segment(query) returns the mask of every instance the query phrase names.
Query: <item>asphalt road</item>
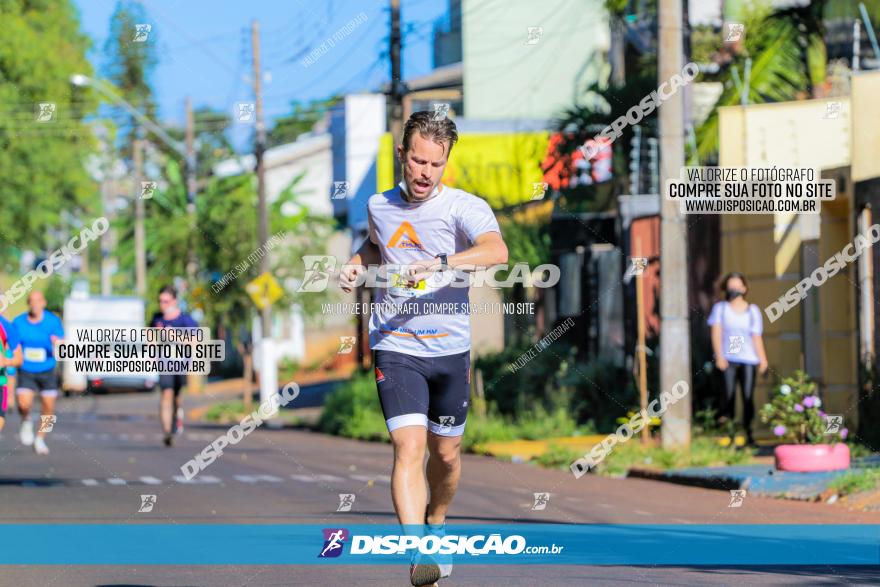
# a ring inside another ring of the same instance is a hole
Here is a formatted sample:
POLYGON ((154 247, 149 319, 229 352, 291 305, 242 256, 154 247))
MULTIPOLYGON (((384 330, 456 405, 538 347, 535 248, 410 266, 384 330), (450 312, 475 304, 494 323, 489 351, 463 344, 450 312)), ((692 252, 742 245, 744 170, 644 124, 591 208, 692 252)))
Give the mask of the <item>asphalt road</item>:
MULTIPOLYGON (((390 446, 346 440, 303 431, 258 429, 220 457, 193 482, 184 482, 179 467, 227 428, 188 425, 173 449, 162 447, 156 418, 157 395, 144 395, 61 400, 58 420, 48 439, 51 455, 40 458, 17 442, 18 417, 10 417, 0 445, 0 524, 49 523, 184 524, 207 523, 345 524, 394 522, 389 488, 390 446), (340 492, 356 495, 351 512, 337 512, 340 492), (144 492, 157 495, 155 509, 148 513, 138 513, 144 492)), ((879 524, 880 514, 851 512, 841 507, 748 497, 740 508, 730 508, 728 492, 678 486, 646 480, 585 477, 577 481, 568 473, 469 455, 464 457, 464 475, 449 522, 493 524, 519 522, 657 524, 879 524), (534 512, 534 493, 551 493, 546 509, 534 512)), ((0 585, 32 586, 129 585, 408 585, 406 569, 388 566, 7 566, 0 568, 0 585)), ((553 566, 493 566, 459 565, 445 585, 498 585, 515 586, 656 584, 671 585, 730 585, 875 584, 880 570, 852 567, 753 568, 553 566)))

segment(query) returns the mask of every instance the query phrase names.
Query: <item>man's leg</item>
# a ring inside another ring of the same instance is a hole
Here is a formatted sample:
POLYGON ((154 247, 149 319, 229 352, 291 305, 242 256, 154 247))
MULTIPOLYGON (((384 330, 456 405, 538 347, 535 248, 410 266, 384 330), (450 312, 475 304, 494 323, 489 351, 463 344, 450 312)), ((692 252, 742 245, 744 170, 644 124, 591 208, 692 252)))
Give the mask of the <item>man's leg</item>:
POLYGON ((182 416, 179 420, 178 416, 182 403, 181 399, 182 393, 182 388, 186 385, 188 378, 186 375, 177 375, 174 389, 172 423, 173 422, 172 428, 175 433, 179 433, 180 431, 179 427, 182 426, 182 416))
POLYGON ((427 479, 430 492, 430 498, 427 516, 428 523, 432 525, 439 525, 445 522, 447 512, 456 492, 461 472, 461 461, 460 456, 461 436, 448 437, 430 433, 428 437, 428 443, 429 455, 427 467, 427 479))
POLYGON ((390 432, 394 452, 394 457, 391 484, 392 501, 399 520, 402 525, 423 525, 427 496, 424 468, 424 458, 426 447, 427 429, 422 426, 403 426, 390 432))
MULTIPOLYGON (((55 410, 56 394, 45 394, 41 393, 40 397, 41 401, 41 416, 50 416, 55 414, 55 410)), ((37 437, 44 437, 47 432, 39 430, 44 426, 38 426, 37 437)))
POLYGON ((174 392, 173 388, 164 388, 161 390, 160 405, 160 418, 163 432, 166 436, 171 434, 174 412, 174 392))
POLYGON ((20 440, 24 446, 31 446, 34 442, 33 425, 30 419, 30 413, 35 392, 31 389, 21 388, 17 390, 17 405, 19 413, 21 417, 21 422, 19 434, 20 440))
POLYGON ((44 424, 47 417, 54 415, 54 410, 57 394, 57 390, 53 389, 41 390, 40 396, 41 404, 41 415, 34 444, 35 450, 38 455, 48 455, 49 451, 45 441, 45 436, 47 432, 48 423, 44 424))
POLYGON ((427 478, 430 491, 429 509, 427 515, 429 525, 439 525, 444 523, 447 511, 456 492, 461 472, 460 448, 466 422, 470 393, 470 353, 467 351, 459 354, 440 357, 434 360, 432 366, 434 370, 429 381, 430 395, 428 447, 430 454, 427 466, 427 478))
POLYGON ((17 407, 23 422, 29 418, 34 396, 34 391, 29 389, 19 389, 17 392, 17 407))

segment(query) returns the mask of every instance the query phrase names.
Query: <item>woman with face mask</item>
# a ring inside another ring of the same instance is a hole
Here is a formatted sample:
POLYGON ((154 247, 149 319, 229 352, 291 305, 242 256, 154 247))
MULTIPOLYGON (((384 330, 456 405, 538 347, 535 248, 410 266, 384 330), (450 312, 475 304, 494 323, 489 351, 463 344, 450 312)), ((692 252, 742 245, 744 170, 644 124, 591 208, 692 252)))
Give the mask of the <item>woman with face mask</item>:
POLYGON ((754 444, 751 426, 754 414, 754 392, 756 373, 764 374, 769 369, 762 337, 763 328, 761 312, 757 306, 748 302, 745 297, 748 290, 746 278, 740 273, 733 272, 725 275, 720 284, 720 291, 724 299, 714 304, 708 322, 710 328, 716 367, 723 373, 724 387, 720 414, 723 421, 732 422, 735 416, 735 399, 737 381, 742 389, 744 409, 743 420, 749 446, 754 444))

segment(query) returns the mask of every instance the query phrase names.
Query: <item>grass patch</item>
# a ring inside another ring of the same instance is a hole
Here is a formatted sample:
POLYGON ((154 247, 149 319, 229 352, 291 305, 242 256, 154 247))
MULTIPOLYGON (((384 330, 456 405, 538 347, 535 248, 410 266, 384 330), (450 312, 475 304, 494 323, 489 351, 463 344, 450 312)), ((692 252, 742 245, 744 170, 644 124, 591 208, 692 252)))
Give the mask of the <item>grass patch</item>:
POLYGON ((534 458, 530 461, 544 467, 557 469, 570 470, 571 463, 583 456, 583 452, 567 447, 560 446, 551 443, 546 452, 534 458))
MULTIPOLYGON (((243 418, 259 408, 259 404, 253 403, 249 410, 245 408, 244 403, 240 400, 235 401, 221 402, 209 407, 204 416, 205 420, 212 423, 229 424, 238 424, 243 418)), ((300 418, 294 414, 288 411, 280 410, 275 418, 287 424, 296 425, 301 423, 300 418)))
POLYGON ((518 419, 503 416, 491 409, 486 416, 480 417, 473 413, 469 414, 462 444, 464 450, 468 452, 476 452, 476 446, 484 443, 496 441, 529 440, 539 440, 549 438, 586 435, 595 433, 591 427, 580 427, 565 409, 561 408, 549 413, 540 406, 518 419))
POLYGON ((880 469, 876 469, 872 468, 853 471, 845 474, 835 479, 829 483, 829 489, 834 489, 840 496, 866 491, 870 491, 876 488, 880 482, 880 469))
POLYGON ((688 467, 701 467, 745 464, 751 461, 754 454, 754 450, 720 446, 713 438, 694 438, 691 444, 690 450, 671 450, 656 446, 644 446, 636 439, 621 445, 616 445, 597 468, 597 473, 607 475, 622 475, 635 466, 665 470, 688 467))

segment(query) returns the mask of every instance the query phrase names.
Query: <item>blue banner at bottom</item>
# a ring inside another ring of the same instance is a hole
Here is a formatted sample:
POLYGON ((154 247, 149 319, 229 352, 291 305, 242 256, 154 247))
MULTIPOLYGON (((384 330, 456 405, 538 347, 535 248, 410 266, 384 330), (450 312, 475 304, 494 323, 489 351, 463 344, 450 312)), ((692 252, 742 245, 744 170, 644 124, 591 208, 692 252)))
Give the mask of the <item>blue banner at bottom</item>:
POLYGON ((43 525, 1 524, 0 529, 0 564, 61 565, 224 565, 376 564, 406 564, 416 549, 424 555, 453 559, 454 564, 676 565, 880 565, 880 525, 666 525, 448 524, 443 533, 422 532, 422 527, 402 529, 400 525, 180 525, 152 524, 118 525, 111 524, 43 525))

